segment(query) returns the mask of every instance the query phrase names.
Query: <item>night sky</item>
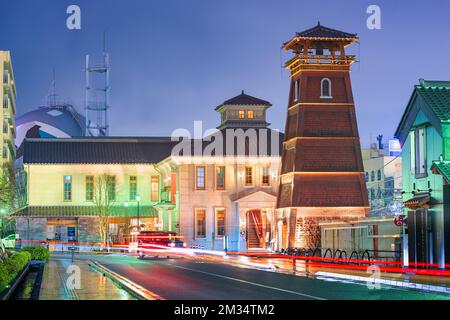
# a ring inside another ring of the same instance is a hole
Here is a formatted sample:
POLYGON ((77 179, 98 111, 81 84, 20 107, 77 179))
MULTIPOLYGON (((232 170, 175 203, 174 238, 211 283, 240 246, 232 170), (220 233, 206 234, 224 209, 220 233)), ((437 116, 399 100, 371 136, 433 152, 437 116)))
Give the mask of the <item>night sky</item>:
POLYGON ((360 62, 353 66, 352 81, 360 133, 364 147, 381 132, 387 139, 392 137, 415 84, 422 78, 436 80, 450 80, 450 18, 450 1, 334 0, 327 1, 201 0, 0 0, 0 50, 11 50, 18 94, 17 107, 18 115, 31 110, 43 103, 52 79, 52 69, 56 69, 57 91, 61 99, 73 103, 84 115, 84 61, 86 53, 101 58, 103 31, 107 33, 107 48, 111 57, 111 90, 110 135, 141 136, 170 135, 175 128, 193 129, 193 120, 204 120, 204 129, 218 126, 219 118, 213 108, 244 89, 246 93, 273 102, 267 117, 273 128, 284 130, 289 78, 282 65, 291 55, 280 50, 282 43, 290 39, 295 33, 313 27, 319 19, 323 25, 360 35, 360 46, 354 44, 352 53, 359 55, 360 62), (66 29, 66 7, 74 3, 81 7, 82 30, 71 30, 66 29), (382 14, 382 30, 370 30, 366 27, 367 7, 371 4, 380 5, 382 14))

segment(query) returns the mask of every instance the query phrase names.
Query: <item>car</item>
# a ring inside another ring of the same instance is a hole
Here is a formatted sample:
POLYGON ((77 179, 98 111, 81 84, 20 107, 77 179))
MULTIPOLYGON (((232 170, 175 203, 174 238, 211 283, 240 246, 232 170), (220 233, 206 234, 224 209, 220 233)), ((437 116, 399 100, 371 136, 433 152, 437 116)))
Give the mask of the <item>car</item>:
POLYGON ((4 247, 8 249, 14 249, 16 245, 16 240, 17 236, 16 234, 12 234, 2 239, 1 240, 3 244, 4 247))
POLYGON ((154 249, 159 250, 167 248, 182 248, 186 246, 184 242, 180 240, 176 233, 177 232, 153 231, 140 231, 137 237, 137 251, 139 258, 142 258, 146 255, 145 250, 154 249))

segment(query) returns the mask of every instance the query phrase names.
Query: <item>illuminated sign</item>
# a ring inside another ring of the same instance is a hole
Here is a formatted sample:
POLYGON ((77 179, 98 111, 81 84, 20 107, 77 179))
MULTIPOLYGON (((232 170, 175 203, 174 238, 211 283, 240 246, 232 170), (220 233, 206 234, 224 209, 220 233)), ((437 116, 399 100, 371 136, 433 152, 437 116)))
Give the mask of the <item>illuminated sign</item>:
POLYGON ((397 139, 393 140, 389 140, 389 152, 400 152, 402 151, 401 146, 399 140, 395 140, 397 139))

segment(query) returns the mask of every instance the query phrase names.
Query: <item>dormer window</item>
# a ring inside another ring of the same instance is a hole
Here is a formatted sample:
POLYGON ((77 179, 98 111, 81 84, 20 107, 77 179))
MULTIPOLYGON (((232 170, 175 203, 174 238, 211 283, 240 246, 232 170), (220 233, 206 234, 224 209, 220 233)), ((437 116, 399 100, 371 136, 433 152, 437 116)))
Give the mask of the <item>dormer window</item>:
POLYGON ((331 80, 327 78, 323 78, 321 81, 321 98, 331 99, 332 98, 331 91, 331 80))
POLYGON ((254 112, 253 110, 249 110, 248 112, 247 110, 247 118, 250 119, 254 119, 254 112))
POLYGON ((239 119, 244 119, 245 117, 245 111, 244 110, 240 110, 239 109, 238 114, 239 119))

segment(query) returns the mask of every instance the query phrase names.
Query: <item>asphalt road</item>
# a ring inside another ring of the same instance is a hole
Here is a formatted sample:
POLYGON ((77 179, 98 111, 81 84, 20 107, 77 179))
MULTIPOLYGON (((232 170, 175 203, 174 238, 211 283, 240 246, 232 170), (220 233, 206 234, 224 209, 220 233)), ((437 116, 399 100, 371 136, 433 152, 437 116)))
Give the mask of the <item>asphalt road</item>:
POLYGON ((113 255, 96 257, 97 261, 113 271, 127 278, 166 299, 173 300, 226 300, 247 299, 264 300, 269 299, 292 300, 350 299, 375 300, 436 299, 450 299, 450 296, 402 289, 384 286, 379 289, 370 289, 365 285, 360 284, 321 280, 279 273, 237 267, 224 264, 182 259, 148 258, 141 260, 131 256, 123 256, 113 255))

